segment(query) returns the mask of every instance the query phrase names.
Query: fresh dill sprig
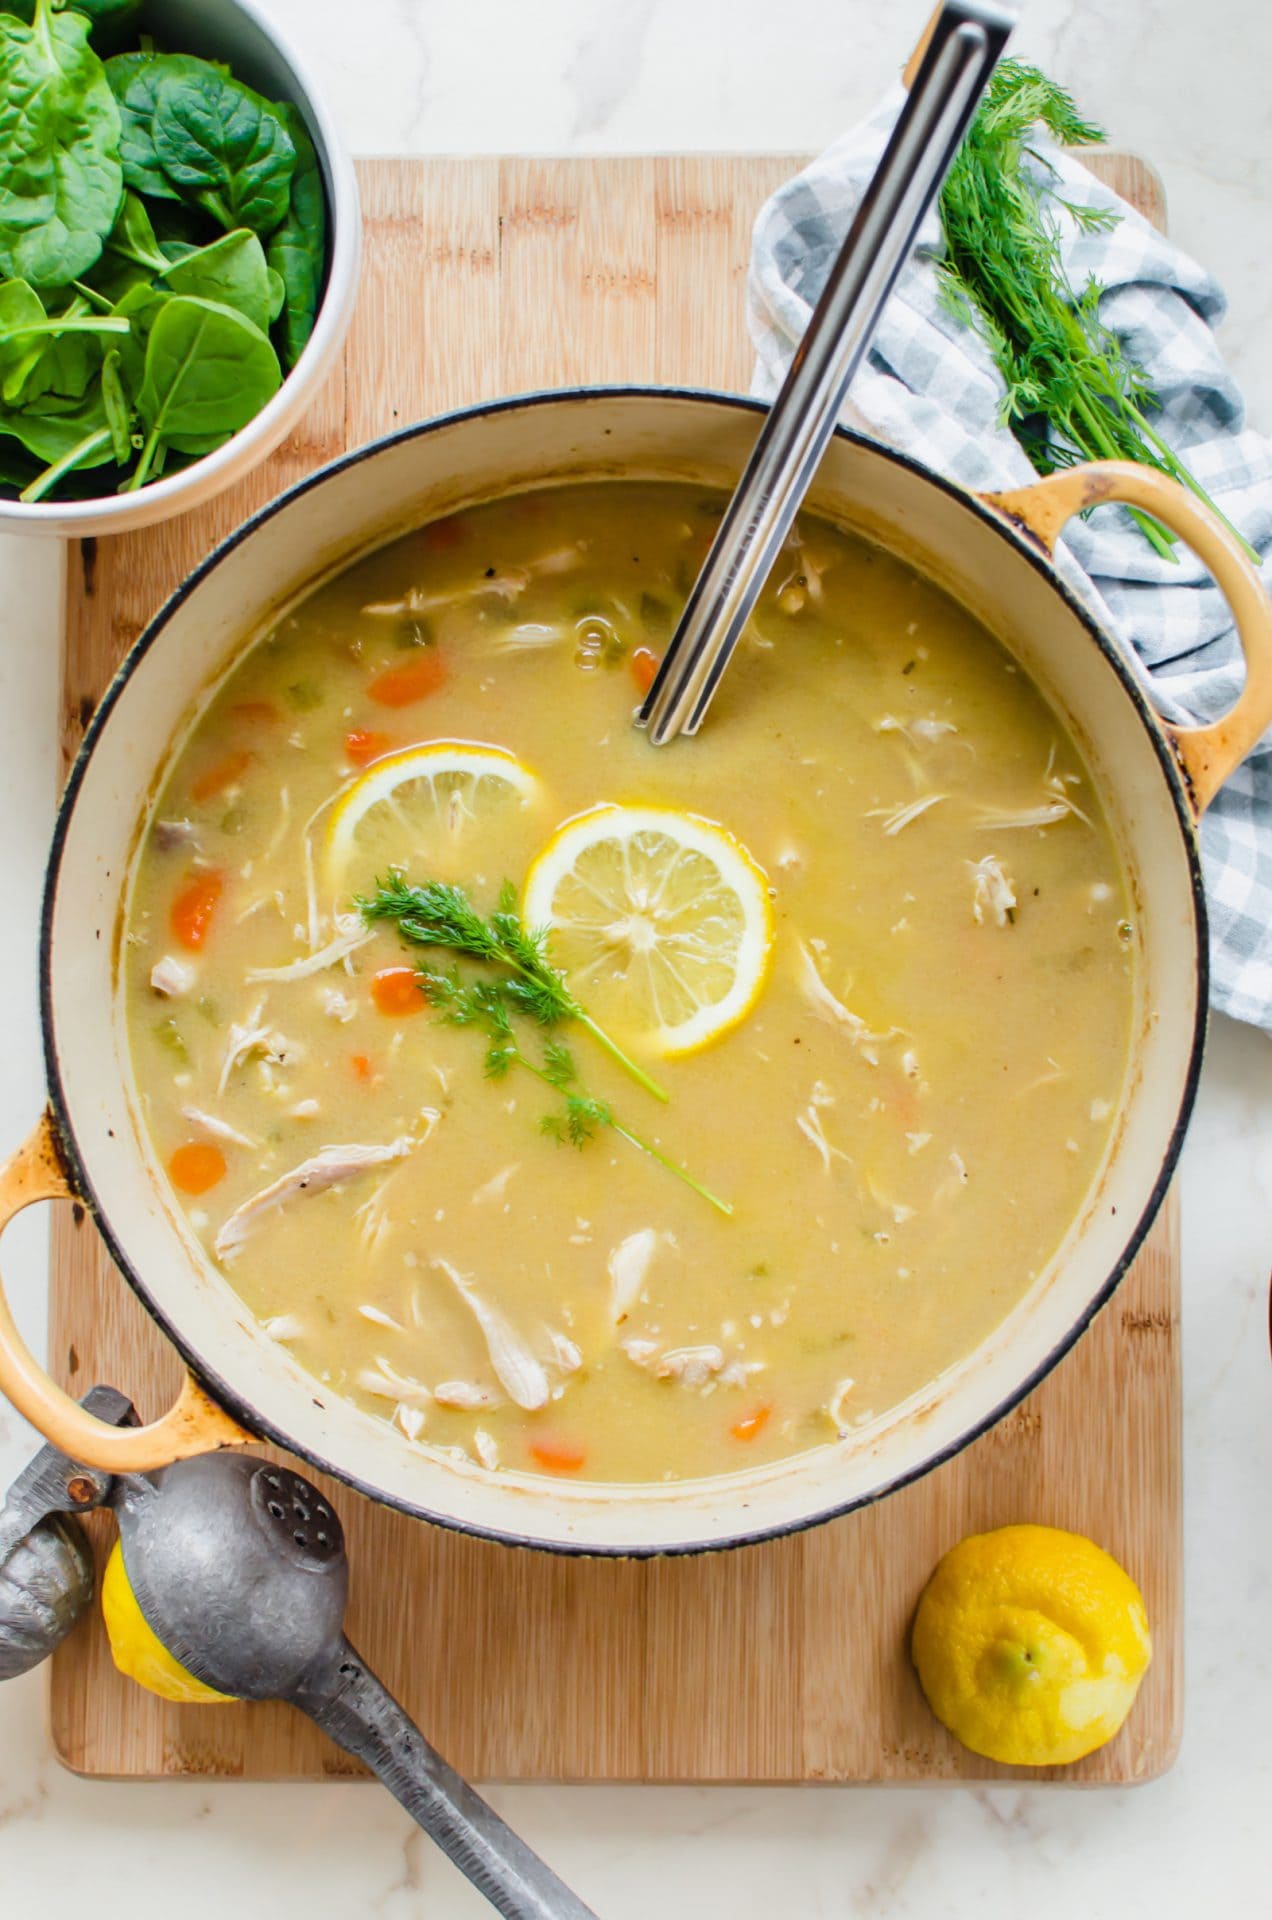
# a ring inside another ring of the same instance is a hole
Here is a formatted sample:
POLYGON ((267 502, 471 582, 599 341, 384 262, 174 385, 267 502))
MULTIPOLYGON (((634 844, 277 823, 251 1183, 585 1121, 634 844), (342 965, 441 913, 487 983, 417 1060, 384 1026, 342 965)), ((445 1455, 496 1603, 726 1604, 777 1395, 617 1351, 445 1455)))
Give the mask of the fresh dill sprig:
POLYGON ((518 982, 465 981, 455 968, 442 974, 420 966, 420 983, 426 998, 447 1024, 477 1029, 487 1042, 484 1067, 487 1079, 503 1080, 513 1067, 519 1067, 561 1096, 561 1110, 543 1115, 539 1128, 559 1141, 581 1148, 601 1130, 607 1128, 671 1173, 724 1215, 732 1215, 732 1207, 620 1120, 607 1103, 589 1094, 580 1084, 571 1050, 558 1040, 546 1040, 541 1063, 530 1059, 520 1046, 513 1021, 514 1012, 527 1016, 528 1008, 514 993, 518 982))
POLYGON ((567 1020, 577 1021, 648 1093, 665 1102, 669 1096, 594 1020, 571 991, 565 978, 546 958, 546 930, 526 930, 517 912, 515 889, 507 882, 501 890, 498 909, 487 918, 481 915, 462 887, 437 881, 412 886, 400 873, 379 881, 373 896, 355 901, 366 922, 393 921, 403 938, 415 945, 443 948, 500 966, 513 975, 501 988, 507 1002, 546 1028, 567 1020))
MULTIPOLYGON (((1010 426, 1036 469, 1044 474, 1086 459, 1125 459, 1154 468, 1183 484, 1215 513, 1253 560, 1258 557, 1148 420, 1159 403, 1144 373, 1100 319, 1099 304, 1104 288, 1092 277, 1079 292, 1068 281, 1061 255, 1059 222, 1047 201, 1052 198, 1087 232, 1108 230, 1122 218, 1112 210, 1079 208, 1040 188, 1029 161, 1054 178, 1055 170, 1028 138, 1039 123, 1067 147, 1099 144, 1106 138, 1101 128, 1081 117, 1070 94, 1035 68, 1011 58, 1000 63, 943 186, 939 205, 947 252, 940 266, 946 304, 981 333, 1006 384, 1000 422, 1010 426)), ((1155 551, 1173 560, 1175 537, 1149 514, 1130 509, 1155 551)))

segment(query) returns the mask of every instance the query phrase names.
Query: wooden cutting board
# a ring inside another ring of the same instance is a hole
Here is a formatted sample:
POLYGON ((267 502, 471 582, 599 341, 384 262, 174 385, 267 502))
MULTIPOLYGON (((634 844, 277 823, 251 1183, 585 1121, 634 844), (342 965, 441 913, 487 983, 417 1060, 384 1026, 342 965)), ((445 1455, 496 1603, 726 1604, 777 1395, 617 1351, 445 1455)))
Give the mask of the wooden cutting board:
MULTIPOLYGON (((967 1532, 1025 1518, 1087 1532, 1125 1563, 1146 1592, 1156 1658, 1126 1730, 1097 1756, 1054 1777, 1100 1783, 1147 1779, 1171 1764, 1181 1715, 1179 1274, 1173 1200, 1132 1273, 1075 1351, 1030 1399, 955 1462, 874 1508, 780 1543, 694 1559, 632 1564, 576 1561, 484 1544, 430 1528, 333 1489, 349 1534, 353 1573, 351 1636, 451 1760, 475 1778, 657 1781, 958 1780, 1008 1776, 960 1748, 927 1712, 904 1649, 917 1593, 941 1553, 967 1532)), ((361 168, 368 231, 363 295, 344 359, 301 430, 252 480, 184 521, 70 550, 62 736, 68 759, 115 662, 178 579, 251 509, 324 460, 388 427, 488 396, 570 382, 634 380, 744 388, 750 371, 742 295, 751 226, 760 203, 797 163, 771 157, 373 161, 361 168)), ((301 1717, 281 1706, 176 1708, 142 1693, 115 1674, 96 1618, 79 1628, 52 1666, 53 1742, 67 1765, 96 1776, 309 1779, 357 1771, 301 1717)), ((101 1380, 125 1389, 149 1418, 169 1403, 179 1374, 175 1359, 108 1261, 91 1226, 67 1206, 54 1224, 50 1347, 56 1373, 77 1394, 101 1380)), ((1112 158, 1100 169, 1157 219, 1162 207, 1152 174, 1132 161, 1112 158)))

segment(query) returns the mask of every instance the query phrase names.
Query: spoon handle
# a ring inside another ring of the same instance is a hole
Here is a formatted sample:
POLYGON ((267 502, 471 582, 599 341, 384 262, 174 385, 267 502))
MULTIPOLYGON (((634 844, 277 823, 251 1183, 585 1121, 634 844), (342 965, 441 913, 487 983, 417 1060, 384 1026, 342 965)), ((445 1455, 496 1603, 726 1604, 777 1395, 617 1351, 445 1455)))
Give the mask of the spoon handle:
POLYGON ((346 1639, 289 1698, 341 1747, 365 1761, 408 1812, 500 1913, 512 1920, 597 1920, 594 1915, 429 1743, 389 1691, 367 1667, 346 1639))
POLYGON ((1015 17, 989 0, 948 0, 936 18, 912 88, 725 515, 657 675, 636 718, 656 745, 697 730, 816 471, 882 312, 1011 30, 1015 17))

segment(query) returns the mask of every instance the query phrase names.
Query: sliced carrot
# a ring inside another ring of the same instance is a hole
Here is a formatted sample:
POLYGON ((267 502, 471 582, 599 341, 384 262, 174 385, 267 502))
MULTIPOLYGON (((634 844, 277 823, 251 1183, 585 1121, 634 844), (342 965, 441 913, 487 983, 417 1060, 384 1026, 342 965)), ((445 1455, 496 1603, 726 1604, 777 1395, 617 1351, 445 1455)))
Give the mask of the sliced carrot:
POLYGON ((630 656, 629 664, 631 673, 639 692, 643 694, 648 692, 658 671, 660 663, 659 656, 647 647, 636 647, 630 656))
POLYGON ((210 767, 191 784, 191 794, 194 800, 201 803, 211 799, 222 793, 240 779, 253 759, 252 753, 247 750, 241 750, 229 755, 223 760, 210 767))
POLYGON ((246 723, 272 723, 279 719, 279 709, 269 700, 250 700, 236 703, 230 709, 233 717, 246 723))
POLYGON ((373 1070, 369 1057, 364 1054, 352 1054, 350 1058, 350 1065, 355 1078, 364 1082, 369 1082, 373 1077, 373 1070))
POLYGON ((168 1171, 174 1186, 181 1192, 194 1196, 204 1193, 221 1180, 227 1171, 227 1160, 217 1147, 208 1143, 191 1142, 178 1147, 173 1153, 168 1164, 168 1171))
POLYGON ((420 976, 415 968, 407 966, 384 968, 372 976, 371 987, 372 998, 378 1010, 385 1015, 400 1017, 422 1011, 427 1003, 420 984, 420 976))
POLYGON ((586 1451, 576 1443, 552 1436, 544 1436, 529 1441, 529 1451, 535 1462, 547 1471, 557 1473, 571 1473, 579 1471, 585 1463, 586 1451))
POLYGON ((769 1419, 772 1412, 772 1403, 761 1403, 750 1412, 732 1425, 730 1431, 733 1437, 740 1441, 751 1441, 763 1430, 769 1419))
POLYGON ((356 766, 364 766, 391 750, 393 743, 387 735, 370 729, 353 729, 346 734, 344 744, 345 757, 356 766))
POLYGON ((436 692, 447 679, 445 661, 434 647, 419 649, 411 660, 382 672, 369 684, 368 696, 379 705, 396 708, 412 704, 436 692))
POLYGON ((464 543, 467 538, 468 530, 461 516, 453 515, 428 524, 421 531, 421 543, 428 551, 439 552, 452 550, 464 543))
POLYGON ((224 877, 219 871, 208 871, 195 876, 175 898, 170 909, 169 922, 173 935, 180 944, 190 950, 200 950, 204 945, 224 889, 224 877))

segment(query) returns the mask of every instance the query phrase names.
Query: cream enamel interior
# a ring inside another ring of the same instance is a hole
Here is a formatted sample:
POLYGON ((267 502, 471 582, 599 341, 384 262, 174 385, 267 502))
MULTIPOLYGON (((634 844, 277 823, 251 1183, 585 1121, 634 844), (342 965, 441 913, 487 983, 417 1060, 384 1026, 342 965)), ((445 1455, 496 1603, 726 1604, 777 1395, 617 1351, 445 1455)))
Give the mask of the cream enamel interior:
POLYGON ((496 1479, 408 1447, 387 1427, 323 1391, 254 1325, 241 1303, 196 1251, 162 1198, 135 1128, 113 973, 113 948, 135 822, 196 688, 211 683, 243 641, 245 609, 269 612, 358 549, 457 504, 547 479, 620 472, 732 483, 755 433, 754 410, 690 396, 606 393, 564 396, 457 418, 357 459, 290 500, 226 550, 161 622, 100 728, 66 819, 51 904, 47 961, 53 1072, 90 1190, 105 1201, 110 1235, 158 1313, 238 1411, 380 1498, 497 1535, 603 1551, 665 1549, 745 1538, 808 1521, 873 1496, 955 1446, 1013 1398, 1082 1323, 1119 1264, 1154 1195, 1188 1093, 1199 991, 1196 928, 1186 834, 1156 745, 1129 694, 1044 571, 972 506, 880 452, 841 438, 830 449, 811 502, 818 511, 868 531, 936 577, 1007 642, 1065 716, 1095 768, 1136 889, 1142 945, 1138 1064, 1122 1131, 1099 1192, 1049 1272, 989 1341, 905 1407, 845 1442, 748 1474, 665 1487, 607 1488, 501 1475, 496 1479))

